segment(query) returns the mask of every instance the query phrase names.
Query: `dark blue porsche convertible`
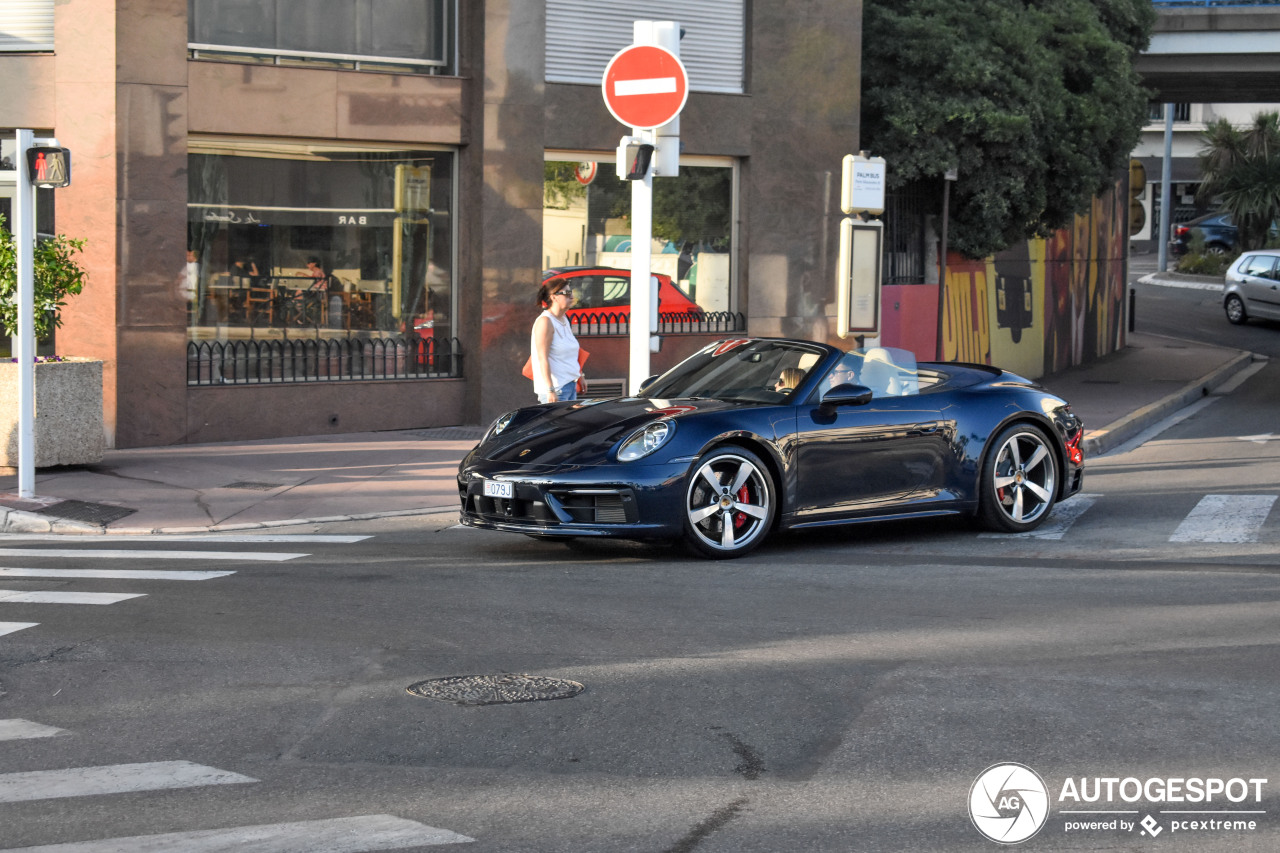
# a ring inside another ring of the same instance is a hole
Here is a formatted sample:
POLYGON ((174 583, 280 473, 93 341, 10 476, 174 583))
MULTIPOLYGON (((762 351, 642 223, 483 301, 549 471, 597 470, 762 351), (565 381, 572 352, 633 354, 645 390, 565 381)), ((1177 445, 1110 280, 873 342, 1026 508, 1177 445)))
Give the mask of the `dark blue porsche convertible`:
POLYGON ((1042 523, 1055 503, 1080 491, 1083 476, 1082 425, 1065 400, 1014 374, 975 364, 919 363, 907 351, 879 348, 846 352, 820 343, 780 339, 737 339, 713 343, 644 385, 641 396, 562 402, 519 409, 500 416, 461 464, 458 477, 463 525, 565 540, 575 537, 680 538, 698 555, 719 559, 747 554, 775 529, 957 514, 976 515, 990 530, 1026 532, 1042 523))

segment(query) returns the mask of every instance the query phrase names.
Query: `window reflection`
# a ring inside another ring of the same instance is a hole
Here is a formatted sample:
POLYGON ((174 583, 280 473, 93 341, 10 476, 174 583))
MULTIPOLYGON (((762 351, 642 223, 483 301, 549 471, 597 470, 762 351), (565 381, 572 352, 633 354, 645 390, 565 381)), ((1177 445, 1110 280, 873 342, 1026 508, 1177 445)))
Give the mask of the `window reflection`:
MULTIPOLYGON (((631 258, 631 184, 617 177, 612 163, 550 160, 544 164, 543 268, 586 266, 617 269, 617 276, 603 276, 584 283, 578 307, 628 307, 631 258)), ((653 183, 653 241, 650 270, 667 276, 705 312, 727 312, 735 310, 732 277, 733 166, 681 165, 678 176, 657 178, 653 183)))
POLYGON ((419 335, 424 338, 452 336, 452 213, 453 154, 440 151, 319 150, 279 145, 274 150, 239 153, 232 147, 220 145, 216 153, 192 153, 189 158, 188 249, 184 293, 187 303, 191 341, 315 337, 419 335))

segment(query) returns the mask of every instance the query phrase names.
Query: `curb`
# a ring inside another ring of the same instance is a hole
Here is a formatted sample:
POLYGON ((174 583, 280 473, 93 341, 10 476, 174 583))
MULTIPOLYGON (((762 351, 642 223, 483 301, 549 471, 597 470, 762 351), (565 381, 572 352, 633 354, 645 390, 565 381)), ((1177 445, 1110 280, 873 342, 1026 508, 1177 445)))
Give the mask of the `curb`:
POLYGON ((177 535, 184 534, 252 531, 311 524, 324 524, 337 522, 374 520, 388 518, 435 515, 457 511, 457 507, 451 504, 447 506, 428 507, 372 513, 238 523, 202 526, 160 527, 155 528, 129 527, 110 529, 86 522, 52 518, 42 514, 0 507, 0 533, 44 533, 127 537, 131 536, 165 534, 177 535))
POLYGON ((1254 360, 1253 353, 1241 352, 1228 362, 1185 386, 1180 390, 1142 408, 1098 430, 1088 431, 1082 444, 1086 458, 1100 456, 1114 449, 1172 413, 1208 395, 1217 387, 1254 360))
POLYGON ((1182 274, 1156 272, 1145 275, 1138 279, 1138 283, 1157 286, 1214 291, 1222 292, 1226 285, 1215 277, 1197 276, 1182 274))

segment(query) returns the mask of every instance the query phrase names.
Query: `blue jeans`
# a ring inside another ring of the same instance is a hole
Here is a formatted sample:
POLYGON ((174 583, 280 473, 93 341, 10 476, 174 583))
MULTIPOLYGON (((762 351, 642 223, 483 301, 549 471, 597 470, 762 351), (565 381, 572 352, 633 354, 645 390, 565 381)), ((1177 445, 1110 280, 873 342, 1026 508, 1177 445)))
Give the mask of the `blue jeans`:
MULTIPOLYGON (((567 401, 576 400, 577 396, 576 386, 578 381, 576 379, 568 382, 556 390, 557 401, 567 401)), ((537 396, 540 403, 548 403, 550 394, 539 393, 537 396)))

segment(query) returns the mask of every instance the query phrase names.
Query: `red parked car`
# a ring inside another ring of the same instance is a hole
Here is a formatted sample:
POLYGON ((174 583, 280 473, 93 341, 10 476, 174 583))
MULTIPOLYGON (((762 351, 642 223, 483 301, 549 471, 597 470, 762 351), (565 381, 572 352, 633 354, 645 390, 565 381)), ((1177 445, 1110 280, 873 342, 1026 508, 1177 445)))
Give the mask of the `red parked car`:
MULTIPOLYGON (((572 287, 574 294, 572 306, 567 313, 571 321, 589 322, 597 318, 621 322, 629 321, 630 307, 630 270, 609 267, 589 266, 574 266, 544 270, 542 280, 544 284, 554 281, 564 281, 572 287)), ((653 272, 659 283, 659 315, 677 314, 700 319, 706 313, 666 275, 653 272)))

